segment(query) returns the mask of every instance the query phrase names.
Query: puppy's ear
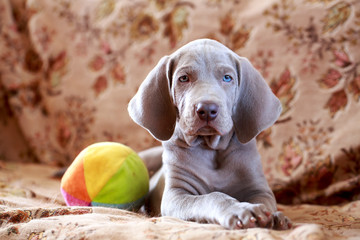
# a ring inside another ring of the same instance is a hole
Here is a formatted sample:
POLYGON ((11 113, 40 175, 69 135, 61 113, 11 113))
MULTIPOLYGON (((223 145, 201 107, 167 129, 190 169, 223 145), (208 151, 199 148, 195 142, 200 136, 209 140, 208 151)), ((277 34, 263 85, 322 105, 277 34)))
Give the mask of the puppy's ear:
POLYGON ((168 73, 170 70, 170 57, 164 56, 158 63, 152 71, 148 75, 140 86, 138 91, 129 103, 128 108, 130 117, 138 124, 149 131, 156 139, 163 141, 170 139, 174 130, 176 119, 176 110, 174 105, 170 96, 170 77, 168 73))
POLYGON ((280 115, 282 110, 280 101, 273 93, 261 75, 246 58, 240 57, 236 55, 237 68, 240 82, 238 93, 237 102, 233 111, 233 119, 236 133, 238 138, 241 143, 246 143, 258 135, 262 131, 271 126, 277 120, 280 115))

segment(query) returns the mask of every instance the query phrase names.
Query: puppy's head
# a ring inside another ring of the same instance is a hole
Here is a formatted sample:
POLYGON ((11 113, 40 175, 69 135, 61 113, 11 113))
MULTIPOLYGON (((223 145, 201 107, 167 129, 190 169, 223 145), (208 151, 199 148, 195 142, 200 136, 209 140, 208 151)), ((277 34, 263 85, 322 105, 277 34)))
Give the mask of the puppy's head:
POLYGON ((281 112, 281 105, 259 73, 253 67, 247 59, 240 57, 223 45, 213 40, 201 39, 192 42, 184 46, 169 56, 163 57, 141 85, 137 93, 130 102, 128 110, 134 121, 145 128, 156 138, 160 140, 168 140, 172 135, 177 122, 184 134, 192 136, 225 135, 234 129, 239 140, 243 143, 248 142, 260 132, 274 123, 281 112))
POLYGON ((227 48, 217 42, 208 40, 199 40, 186 45, 173 54, 171 61, 170 73, 171 93, 172 100, 178 111, 178 120, 180 128, 184 134, 192 136, 203 135, 201 136, 214 135, 224 135, 230 132, 233 128, 233 122, 232 118, 234 105, 236 102, 237 92, 239 85, 236 68, 236 64, 233 57, 227 48))

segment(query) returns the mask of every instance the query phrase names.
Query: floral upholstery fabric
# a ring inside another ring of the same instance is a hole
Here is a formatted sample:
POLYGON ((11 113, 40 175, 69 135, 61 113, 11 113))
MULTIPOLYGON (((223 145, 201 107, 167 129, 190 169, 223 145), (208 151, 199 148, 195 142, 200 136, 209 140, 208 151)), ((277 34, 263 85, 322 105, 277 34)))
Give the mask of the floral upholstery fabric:
POLYGON ((348 0, 280 0, 260 1, 231 0, 171 1, 153 0, 148 1, 82 0, 6 0, 0 2, 0 158, 5 161, 32 162, 62 166, 68 166, 78 153, 89 144, 101 141, 114 141, 123 143, 138 151, 160 144, 143 129, 132 122, 127 113, 127 104, 145 77, 161 57, 170 53, 190 41, 200 38, 211 38, 220 41, 240 55, 248 58, 264 77, 283 104, 283 113, 274 126, 261 133, 257 138, 265 173, 279 203, 288 204, 310 203, 328 205, 344 203, 360 199, 360 2, 348 0))

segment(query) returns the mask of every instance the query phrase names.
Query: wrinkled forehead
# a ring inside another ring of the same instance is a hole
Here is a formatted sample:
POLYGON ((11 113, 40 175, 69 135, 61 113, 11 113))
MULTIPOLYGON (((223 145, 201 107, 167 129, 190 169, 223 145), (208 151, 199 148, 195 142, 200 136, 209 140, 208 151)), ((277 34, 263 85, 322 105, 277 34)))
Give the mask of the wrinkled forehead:
POLYGON ((206 41, 192 42, 184 46, 175 52, 173 53, 174 65, 175 69, 183 67, 196 68, 200 71, 201 70, 206 71, 210 71, 220 66, 235 67, 233 55, 230 49, 227 48, 223 45, 217 42, 209 40, 211 41, 206 41))

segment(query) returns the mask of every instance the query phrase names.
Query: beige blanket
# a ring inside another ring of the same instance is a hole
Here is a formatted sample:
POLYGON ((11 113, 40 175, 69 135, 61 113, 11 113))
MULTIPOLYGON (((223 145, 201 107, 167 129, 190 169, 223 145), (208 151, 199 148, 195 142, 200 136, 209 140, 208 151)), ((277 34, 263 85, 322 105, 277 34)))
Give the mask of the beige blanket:
POLYGON ((174 218, 164 217, 150 218, 140 214, 109 208, 91 207, 66 207, 59 190, 60 181, 51 177, 57 168, 42 165, 1 163, 0 168, 0 239, 131 239, 360 239, 360 201, 350 203, 343 206, 317 206, 313 205, 279 206, 282 211, 294 221, 294 228, 287 231, 277 231, 265 229, 254 229, 230 231, 213 224, 202 224, 182 221, 174 218))

